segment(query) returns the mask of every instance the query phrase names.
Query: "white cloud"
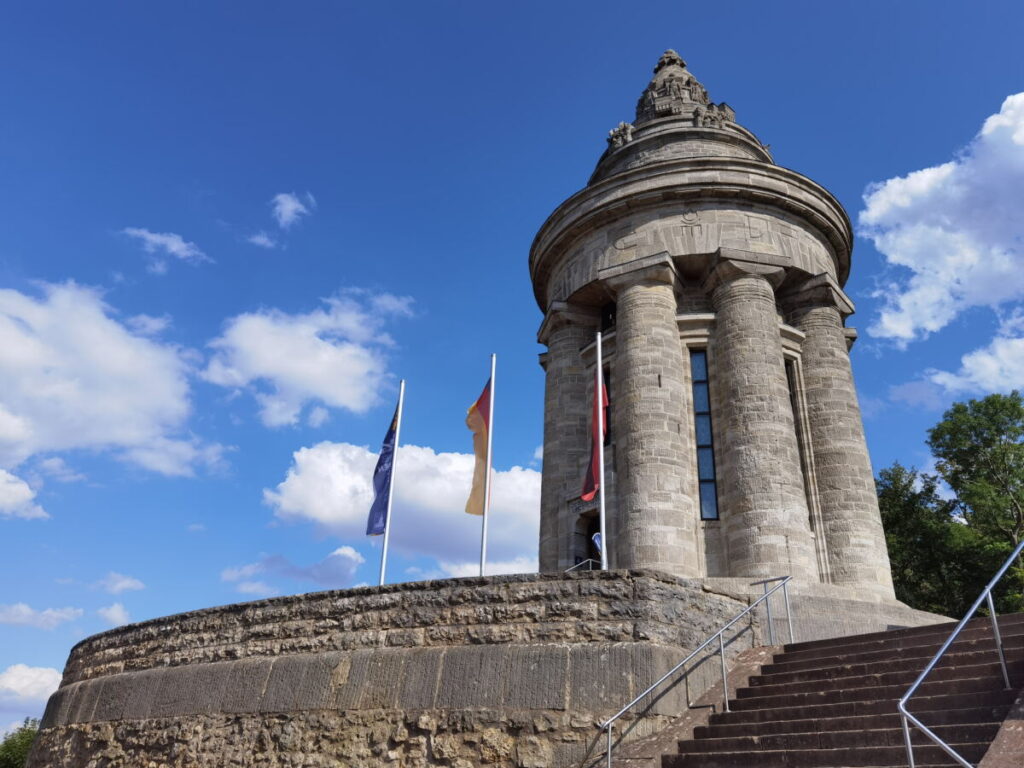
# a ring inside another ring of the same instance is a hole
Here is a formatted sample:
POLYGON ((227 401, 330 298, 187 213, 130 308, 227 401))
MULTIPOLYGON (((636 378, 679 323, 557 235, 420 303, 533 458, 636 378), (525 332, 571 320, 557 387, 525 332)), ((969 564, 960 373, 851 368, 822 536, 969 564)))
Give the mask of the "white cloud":
MULTIPOLYGON (((975 139, 951 161, 869 186, 859 220, 861 233, 872 240, 897 275, 876 293, 885 304, 868 333, 894 341, 900 347, 942 329, 967 310, 974 307, 998 308, 1024 299, 1024 218, 1020 214, 1024 201, 1024 92, 1007 97, 999 113, 988 118, 975 139)), ((989 361, 994 364, 1001 352, 993 349, 989 361)), ((943 380, 954 388, 964 381, 943 380)))
POLYGON ((95 586, 102 589, 111 594, 119 594, 125 591, 143 590, 145 587, 144 583, 138 579, 127 575, 111 571, 104 578, 97 582, 95 586))
POLYGON ((316 428, 321 426, 329 420, 329 412, 327 409, 320 406, 316 406, 310 410, 307 419, 309 426, 316 428))
POLYGON ((50 608, 39 611, 24 603, 16 603, 9 605, 0 605, 0 624, 5 624, 36 627, 50 631, 62 623, 72 621, 82 616, 83 610, 70 607, 55 609, 50 608))
MULTIPOLYGON (((535 573, 538 569, 538 562, 536 557, 525 556, 503 561, 488 561, 485 566, 485 575, 515 574, 526 573, 535 573)), ((479 560, 454 563, 448 562, 440 562, 439 567, 443 575, 449 577, 466 577, 479 575, 479 560)))
POLYGON ((131 619, 129 613, 125 608, 123 604, 116 602, 109 606, 98 608, 97 613, 112 627, 117 627, 129 623, 131 619))
MULTIPOLYGON (((298 422, 302 408, 311 401, 360 413, 374 405, 387 377, 385 349, 394 343, 381 328, 389 318, 410 313, 411 299, 387 295, 368 296, 358 291, 323 300, 327 307, 304 314, 290 315, 275 309, 239 315, 229 320, 221 336, 210 343, 215 352, 202 375, 208 381, 226 387, 249 388, 260 405, 261 420, 268 426, 292 425, 298 422)), ((309 416, 314 424, 320 417, 313 413, 309 416)))
POLYGON ((34 503, 35 493, 29 485, 23 480, 0 468, 0 518, 44 519, 50 516, 41 507, 34 503))
POLYGON ((903 403, 912 407, 932 411, 942 410, 946 401, 943 396, 942 390, 934 383, 925 379, 918 379, 889 387, 888 396, 891 401, 903 403))
POLYGON ((269 249, 273 249, 277 247, 277 242, 264 231, 261 230, 247 238, 247 242, 262 248, 269 249))
POLYGON ((139 335, 117 321, 97 291, 71 283, 43 285, 40 299, 14 290, 0 290, 0 467, 13 468, 32 455, 80 448, 117 450, 119 457, 168 475, 189 475, 197 463, 209 462, 217 447, 202 447, 195 438, 177 435, 190 415, 187 355, 180 348, 139 335))
POLYGON ((206 531, 206 525, 199 523, 191 523, 186 528, 187 532, 194 533, 200 533, 206 531))
MULTIPOLYGON (((411 555, 427 555, 454 568, 473 560, 479 550, 480 518, 465 514, 464 508, 471 484, 474 456, 462 453, 438 453, 427 447, 406 445, 399 448, 391 538, 392 545, 411 555)), ((377 455, 365 447, 342 443, 324 442, 296 451, 286 479, 273 490, 264 490, 264 498, 282 520, 309 521, 344 538, 362 538, 365 534, 366 518, 373 496, 371 481, 377 455)), ((539 516, 540 473, 532 469, 513 467, 506 471, 495 471, 489 525, 489 556, 497 563, 533 563, 537 547, 539 516)))
POLYGON ((279 594, 279 590, 272 586, 260 581, 245 581, 236 584, 236 591, 242 594, 264 597, 270 597, 279 594))
POLYGON ((0 698, 8 699, 12 698, 21 701, 45 701, 59 686, 61 679, 61 674, 57 669, 42 667, 32 667, 22 664, 15 664, 6 668, 0 675, 0 698))
POLYGON ((261 563, 253 563, 242 566, 223 569, 221 576, 221 580, 229 582, 234 582, 251 577, 261 572, 263 569, 261 563))
POLYGON ((152 336, 160 334, 170 326, 171 322, 171 318, 167 315, 158 317, 145 314, 140 314, 126 319, 126 324, 131 330, 140 335, 145 336, 152 336))
POLYGON ((35 465, 38 471, 44 475, 58 482, 64 483, 79 482, 86 479, 85 475, 69 467, 65 461, 59 457, 50 457, 39 460, 35 465))
POLYGON ((316 208, 316 201, 312 194, 307 192, 301 197, 295 193, 277 193, 270 202, 273 217, 281 228, 287 230, 301 217, 310 215, 312 210, 316 208))
POLYGON ((238 591, 247 594, 269 595, 278 593, 277 589, 261 581, 254 581, 253 577, 259 575, 268 575, 312 582, 328 588, 343 588, 351 585, 359 565, 366 561, 361 554, 352 547, 345 545, 336 549, 321 561, 309 566, 297 566, 281 555, 266 555, 257 562, 222 570, 221 577, 223 581, 235 583, 238 591))
POLYGON ((942 388, 949 394, 1005 392, 1015 389, 1024 389, 1024 309, 1019 308, 1004 318, 994 338, 985 346, 976 349, 962 356, 959 370, 955 372, 932 370, 927 372, 928 379, 934 385, 942 388))
POLYGON ((156 233, 144 228, 129 227, 122 230, 122 233, 140 241, 145 252, 153 256, 148 267, 149 271, 155 274, 165 274, 167 270, 167 262, 161 256, 170 256, 186 262, 195 264, 212 260, 194 243, 186 241, 182 236, 175 233, 156 233))

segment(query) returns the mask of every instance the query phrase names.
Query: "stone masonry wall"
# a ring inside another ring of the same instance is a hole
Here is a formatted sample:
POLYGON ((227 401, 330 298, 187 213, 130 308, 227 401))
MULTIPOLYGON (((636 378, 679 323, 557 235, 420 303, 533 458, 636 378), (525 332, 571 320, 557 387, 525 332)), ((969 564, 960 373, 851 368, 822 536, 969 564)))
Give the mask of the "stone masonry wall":
MULTIPOLYGON (((73 648, 60 689, 51 697, 29 766, 73 768, 220 768, 224 766, 495 766, 501 768, 575 765, 585 756, 601 722, 663 674, 746 604, 745 598, 707 592, 700 584, 642 570, 460 579, 311 594, 208 609, 124 627, 86 639, 73 648)), ((657 729, 716 678, 718 658, 713 658, 651 706, 634 725, 635 737, 657 729)), ((729 653, 749 648, 761 636, 758 623, 743 625, 729 653)))

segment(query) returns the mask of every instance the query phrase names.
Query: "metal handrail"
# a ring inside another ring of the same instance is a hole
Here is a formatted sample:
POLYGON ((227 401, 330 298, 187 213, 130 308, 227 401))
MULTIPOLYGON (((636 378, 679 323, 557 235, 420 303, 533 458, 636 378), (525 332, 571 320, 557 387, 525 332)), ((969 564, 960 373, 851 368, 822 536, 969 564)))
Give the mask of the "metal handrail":
MULTIPOLYGON (((788 584, 792 576, 783 576, 752 583, 752 585, 764 584, 765 593, 734 617, 718 631, 712 635, 680 662, 600 726, 607 732, 607 768, 612 768, 613 734, 613 727, 614 722, 655 689, 682 668, 717 639, 719 646, 723 687, 723 710, 729 712, 729 694, 727 680, 724 633, 761 603, 765 601, 779 589, 783 589, 788 619, 789 609, 788 584), (768 584, 776 581, 781 582, 770 589, 768 584)), ((771 618, 770 603, 767 603, 770 644, 774 645, 774 632, 771 626, 771 618)), ((788 626, 790 643, 794 642, 792 621, 789 620, 788 626)))
POLYGON ((586 570, 601 570, 601 562, 593 559, 586 559, 563 571, 566 573, 574 571, 588 565, 590 566, 586 570), (595 564, 598 568, 594 568, 595 564))
POLYGON ((987 600, 993 631, 996 648, 999 658, 1005 689, 1011 688, 1002 640, 998 625, 997 616, 992 597, 992 590, 1012 564, 1024 550, 1024 542, 1021 542, 984 589, 967 613, 923 671, 899 701, 897 707, 900 714, 907 753, 909 768, 915 768, 915 763, 909 725, 910 721, 938 746, 964 768, 975 768, 931 730, 909 712, 906 707, 908 701, 959 635, 966 624, 977 611, 983 600, 987 600))

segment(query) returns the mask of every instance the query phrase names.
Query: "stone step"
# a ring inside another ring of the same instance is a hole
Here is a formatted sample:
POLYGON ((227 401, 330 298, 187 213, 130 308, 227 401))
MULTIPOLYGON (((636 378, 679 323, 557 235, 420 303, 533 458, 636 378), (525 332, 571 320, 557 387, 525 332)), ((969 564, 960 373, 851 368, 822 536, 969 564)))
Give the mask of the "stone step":
MULTIPOLYGON (((756 687, 793 683, 824 682, 834 680, 855 678, 867 675, 905 674, 912 680, 923 670, 926 662, 915 667, 904 660, 894 660, 887 662, 873 662, 825 667, 790 672, 766 673, 750 677, 749 686, 756 687)), ((958 676, 957 670, 962 667, 999 670, 998 656, 994 648, 988 651, 979 651, 967 654, 948 654, 943 656, 930 675, 928 679, 951 679, 958 676)), ((1008 649, 1007 661, 1011 671, 1022 663, 1023 653, 1016 649, 1008 649)))
MULTIPOLYGON (((779 707, 808 706, 846 702, 887 700, 895 702, 905 694, 908 686, 902 684, 882 686, 827 690, 759 696, 756 689, 740 689, 747 696, 730 700, 730 708, 736 711, 756 709, 771 709, 779 707)), ((966 695, 1003 689, 1002 680, 994 678, 925 681, 914 695, 924 697, 943 695, 966 695)))
MULTIPOLYGON (((956 626, 956 622, 952 621, 943 623, 897 630, 883 631, 853 636, 838 637, 788 644, 783 646, 783 652, 795 652, 823 648, 839 648, 854 643, 886 642, 913 637, 927 636, 948 637, 956 626)), ((971 633, 984 632, 991 636, 991 620, 987 617, 976 617, 969 622, 962 631, 961 637, 971 633)), ((1010 627, 1024 625, 1024 614, 1007 614, 997 617, 1001 632, 1010 627)))
MULTIPOLYGON (((900 685, 907 687, 914 682, 922 670, 904 665, 904 669, 874 674, 864 674, 844 676, 835 676, 807 680, 793 679, 794 674, 771 676, 767 680, 752 678, 748 687, 737 692, 739 698, 826 690, 862 688, 900 685)), ((987 664, 956 665, 933 669, 927 679, 928 683, 966 679, 983 679, 1002 680, 1001 666, 997 660, 987 664)), ((1024 682, 1024 660, 1008 661, 1007 668, 1012 683, 1024 682)))
MULTIPOLYGON (((786 654, 776 656, 772 663, 762 668, 762 674, 771 674, 874 662, 885 662, 901 660, 910 663, 914 660, 923 660, 919 667, 923 668, 939 649, 942 644, 933 644, 922 646, 912 646, 907 648, 878 650, 828 656, 795 659, 786 654)), ((955 643, 947 650, 947 654, 954 654, 983 652, 995 654, 994 642, 990 638, 986 640, 975 640, 955 643)), ((1012 654, 1024 650, 1024 634, 1004 636, 1004 646, 1007 652, 1012 654)))
MULTIPOLYGON (((745 751, 756 752, 765 750, 844 749, 877 746, 904 746, 904 736, 901 726, 883 729, 827 731, 823 729, 804 732, 766 735, 753 735, 718 738, 698 738, 680 741, 678 746, 680 753, 734 752, 745 751)), ((932 729, 945 743, 970 743, 991 742, 999 728, 999 723, 960 724, 939 726, 932 729)), ((912 744, 924 746, 932 743, 924 734, 914 729, 912 733, 912 744)))
MULTIPOLYGON (((752 735, 762 735, 809 732, 819 730, 823 732, 833 732, 849 730, 868 730, 901 727, 901 719, 893 706, 891 713, 882 714, 838 717, 823 719, 819 717, 804 719, 697 726, 694 730, 694 738, 725 738, 752 735)), ((928 727, 953 724, 1000 723, 1006 716, 1010 705, 968 709, 956 709, 928 712, 925 720, 928 727)))
MULTIPOLYGON (((948 637, 948 633, 944 635, 909 636, 888 641, 856 642, 830 648, 816 648, 799 651, 790 651, 777 654, 772 661, 791 663, 823 659, 831 659, 843 657, 864 656, 871 654, 883 654, 872 658, 882 659, 897 652, 908 650, 921 650, 931 648, 932 655, 938 650, 948 637)), ((985 633, 971 633, 968 637, 958 637, 950 650, 984 644, 994 648, 994 640, 991 632, 985 633)), ((1024 639, 1024 624, 1016 624, 1001 632, 1005 643, 1014 638, 1019 640, 1024 639)))
MULTIPOLYGON (((667 755, 662 755, 662 768, 850 768, 862 766, 874 766, 878 768, 905 768, 908 759, 904 746, 876 746, 870 747, 835 749, 780 750, 762 750, 755 753, 743 751, 737 752, 695 753, 667 755)), ((957 764, 936 745, 919 746, 915 750, 915 760, 919 768, 957 764)), ((951 744, 952 748, 970 762, 975 763, 980 760, 989 747, 989 742, 951 744)))
MULTIPOLYGON (((751 722, 764 722, 785 720, 820 719, 886 714, 895 712, 897 698, 883 700, 867 700, 832 703, 818 703, 758 709, 745 709, 711 714, 709 721, 711 725, 751 722)), ((949 709, 969 709, 1008 706, 1016 699, 1016 691, 999 690, 993 691, 915 697, 910 706, 911 711, 916 714, 949 709)))

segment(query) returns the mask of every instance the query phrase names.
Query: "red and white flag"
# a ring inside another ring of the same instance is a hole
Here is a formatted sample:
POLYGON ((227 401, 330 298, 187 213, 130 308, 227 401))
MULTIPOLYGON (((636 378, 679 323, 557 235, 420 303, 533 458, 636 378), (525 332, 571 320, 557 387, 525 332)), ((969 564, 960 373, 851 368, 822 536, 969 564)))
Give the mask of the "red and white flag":
POLYGON ((590 460, 584 482, 581 497, 584 501, 590 501, 594 499, 599 489, 601 476, 600 467, 601 456, 603 452, 601 448, 607 433, 607 416, 609 401, 607 390, 604 383, 600 364, 596 366, 592 421, 592 443, 590 460))

